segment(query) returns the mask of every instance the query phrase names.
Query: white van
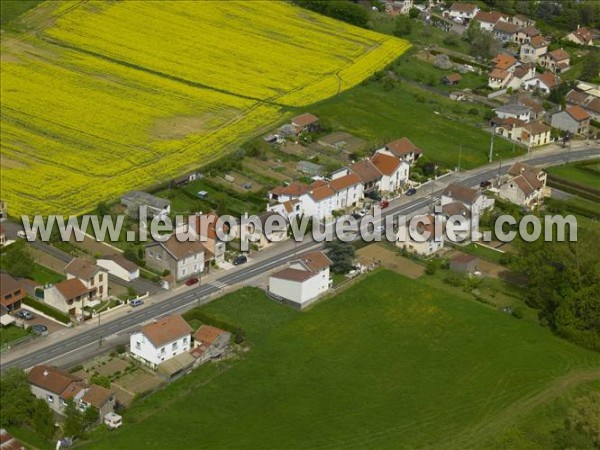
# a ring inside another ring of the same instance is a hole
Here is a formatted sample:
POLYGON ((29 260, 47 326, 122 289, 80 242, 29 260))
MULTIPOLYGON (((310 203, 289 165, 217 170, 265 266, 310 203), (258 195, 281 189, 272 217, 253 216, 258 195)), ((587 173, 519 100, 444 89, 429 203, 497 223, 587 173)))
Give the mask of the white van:
POLYGON ((142 299, 134 299, 129 302, 129 303, 131 307, 135 307, 143 305, 144 303, 142 299))
POLYGON ((109 429, 116 429, 122 426, 122 416, 113 412, 108 412, 104 417, 104 424, 108 426, 109 429))

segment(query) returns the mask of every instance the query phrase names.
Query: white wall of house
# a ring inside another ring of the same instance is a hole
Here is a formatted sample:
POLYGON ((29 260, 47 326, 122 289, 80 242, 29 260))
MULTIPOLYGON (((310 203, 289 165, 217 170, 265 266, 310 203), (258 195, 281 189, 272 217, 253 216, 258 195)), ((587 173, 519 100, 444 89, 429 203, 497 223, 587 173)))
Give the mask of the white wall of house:
POLYGON ((184 259, 177 261, 177 272, 176 276, 177 280, 180 280, 191 276, 201 274, 204 270, 204 251, 188 257, 184 259))
POLYGON ((161 363, 174 357, 190 350, 191 340, 190 335, 181 336, 177 339, 156 348, 153 343, 141 332, 135 332, 130 337, 130 352, 133 357, 149 365, 150 367, 155 368, 161 363))
MULTIPOLYGON (((88 288, 96 288, 95 298, 102 299, 106 299, 108 296, 108 272, 104 270, 100 270, 90 279, 78 279, 88 288)), ((67 279, 79 278, 75 276, 75 275, 67 273, 67 279)))
POLYGON ((533 206, 536 201, 540 201, 543 196, 541 190, 537 190, 528 196, 520 189, 516 183, 510 180, 500 186, 498 195, 502 198, 507 200, 514 204, 521 206, 527 207, 529 208, 533 206))
POLYGON ((305 281, 298 281, 288 280, 271 277, 269 279, 269 292, 298 304, 302 308, 307 306, 319 296, 328 290, 329 286, 329 268, 326 268, 305 281))
POLYGON ((121 266, 116 262, 110 259, 97 259, 97 265, 103 268, 108 271, 108 273, 118 277, 126 281, 130 281, 139 278, 139 268, 137 268, 131 272, 121 266))
POLYGON ((65 313, 65 314, 69 314, 69 311, 75 308, 75 316, 79 316, 82 315, 82 310, 83 306, 86 306, 86 302, 80 298, 79 300, 73 300, 70 305, 60 291, 53 285, 45 289, 44 290, 44 302, 53 307, 65 313))
POLYGON ((343 189, 337 192, 334 200, 335 204, 334 209, 340 209, 345 208, 357 203, 359 201, 365 196, 363 195, 364 189, 362 183, 343 189))

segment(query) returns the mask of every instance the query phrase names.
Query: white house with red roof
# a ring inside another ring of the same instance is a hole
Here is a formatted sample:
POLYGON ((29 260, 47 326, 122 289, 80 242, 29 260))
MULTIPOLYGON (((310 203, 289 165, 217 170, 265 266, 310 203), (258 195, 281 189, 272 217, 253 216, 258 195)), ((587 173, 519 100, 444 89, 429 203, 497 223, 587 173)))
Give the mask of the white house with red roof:
POLYGON ((509 170, 507 176, 500 185, 498 191, 499 197, 510 201, 515 204, 529 209, 533 209, 541 205, 546 194, 546 183, 547 175, 545 171, 536 167, 517 162, 509 170))
POLYGON ((552 51, 545 54, 540 58, 539 63, 541 66, 549 70, 554 73, 562 73, 570 69, 570 56, 568 52, 561 48, 552 51))
POLYGON ((398 158, 389 152, 384 150, 379 150, 371 158, 371 162, 382 175, 382 177, 379 183, 379 190, 382 192, 396 192, 401 190, 404 184, 408 182, 410 164, 404 160, 398 158))
POLYGON ((465 20, 470 20, 475 18, 480 9, 476 4, 472 3, 454 2, 451 6, 447 11, 447 15, 452 19, 459 18, 465 20))
POLYGON ((302 309, 313 303, 323 294, 328 290, 331 284, 329 279, 331 260, 322 252, 316 251, 301 255, 298 259, 293 261, 285 268, 273 274, 269 278, 269 293, 278 298, 283 299, 289 304, 295 307, 302 309))
POLYGON ((144 326, 138 331, 131 334, 130 339, 130 353, 132 357, 155 369, 164 362, 184 353, 188 353, 191 348, 191 328, 185 320, 179 315, 171 315, 156 320, 151 323, 144 326))
POLYGON ((586 27, 582 27, 578 26, 576 30, 568 34, 565 39, 580 45, 589 46, 594 46, 593 39, 593 35, 591 31, 586 27))

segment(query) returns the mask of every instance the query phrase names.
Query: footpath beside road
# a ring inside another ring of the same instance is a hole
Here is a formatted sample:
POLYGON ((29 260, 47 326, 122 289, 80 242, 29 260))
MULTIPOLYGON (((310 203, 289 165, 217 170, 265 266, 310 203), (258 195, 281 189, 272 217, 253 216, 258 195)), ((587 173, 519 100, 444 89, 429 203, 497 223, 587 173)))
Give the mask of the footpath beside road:
MULTIPOLYGON (((83 360, 99 351, 105 351, 123 341, 130 331, 149 321, 166 314, 183 311, 206 303, 228 291, 248 284, 282 266, 302 252, 323 246, 307 238, 301 243, 290 239, 253 254, 248 263, 228 270, 214 270, 202 277, 199 284, 194 286, 183 286, 171 291, 160 291, 146 299, 143 306, 136 308, 127 307, 116 309, 102 316, 99 321, 93 320, 76 327, 55 332, 47 337, 15 349, 2 356, 2 370, 15 366, 26 368, 45 362, 59 364, 67 359, 71 362, 77 359, 83 360)), ((389 207, 382 211, 383 217, 399 215, 411 216, 428 210, 447 185, 456 182, 474 186, 485 180, 490 180, 499 173, 505 173, 513 162, 521 161, 542 166, 562 164, 566 162, 600 157, 600 146, 596 143, 574 142, 570 151, 558 146, 553 146, 507 161, 495 162, 473 170, 453 173, 440 179, 423 185, 413 197, 401 196, 391 202, 389 207)))

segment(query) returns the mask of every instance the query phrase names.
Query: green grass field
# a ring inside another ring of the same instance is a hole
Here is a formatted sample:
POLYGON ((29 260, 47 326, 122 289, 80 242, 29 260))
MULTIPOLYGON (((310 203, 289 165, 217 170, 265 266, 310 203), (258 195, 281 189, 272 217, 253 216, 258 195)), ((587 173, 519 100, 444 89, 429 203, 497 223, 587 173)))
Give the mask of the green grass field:
POLYGON ((29 10, 33 8, 44 0, 2 0, 0 3, 0 24, 4 26, 8 23, 29 10))
POLYGON ((549 168, 548 171, 551 174, 591 188, 600 190, 600 160, 594 160, 581 163, 581 162, 562 165, 549 168))
POLYGON ((502 314, 489 307, 386 271, 378 271, 351 289, 302 313, 269 301, 261 291, 253 288, 242 289, 204 307, 206 313, 244 328, 251 349, 239 360, 207 365, 126 410, 124 427, 119 431, 95 433, 91 448, 116 449, 164 449, 176 443, 179 448, 309 449, 346 448, 476 448, 516 422, 561 389, 559 377, 576 378, 582 370, 600 367, 600 356, 563 341, 537 325, 502 314))
POLYGON ((11 325, 4 327, 4 326, 0 328, 0 344, 3 345, 10 342, 24 337, 30 335, 25 329, 17 327, 16 325, 11 325))
MULTIPOLYGON (((388 91, 383 89, 377 82, 359 86, 310 108, 312 112, 330 122, 334 127, 357 135, 372 142, 381 144, 405 136, 423 149, 425 154, 433 160, 453 169, 458 163, 459 146, 462 145, 462 168, 466 169, 487 163, 490 145, 490 134, 479 127, 483 122, 483 108, 470 104, 458 103, 405 82, 388 91), (475 117, 467 112, 474 107, 480 113, 475 117)), ((503 139, 495 139, 494 152, 504 157, 512 157, 524 151, 518 145, 513 152, 513 144, 503 139)))

